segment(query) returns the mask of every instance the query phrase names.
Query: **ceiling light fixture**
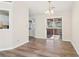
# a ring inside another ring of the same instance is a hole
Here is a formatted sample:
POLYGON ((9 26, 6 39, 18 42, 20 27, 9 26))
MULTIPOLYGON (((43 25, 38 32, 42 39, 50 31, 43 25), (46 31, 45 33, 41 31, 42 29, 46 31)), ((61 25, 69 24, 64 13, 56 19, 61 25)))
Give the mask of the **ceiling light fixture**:
POLYGON ((54 11, 53 8, 55 8, 51 6, 51 1, 48 1, 49 5, 48 7, 50 8, 45 12, 49 17, 51 20, 53 13, 54 15, 54 11))

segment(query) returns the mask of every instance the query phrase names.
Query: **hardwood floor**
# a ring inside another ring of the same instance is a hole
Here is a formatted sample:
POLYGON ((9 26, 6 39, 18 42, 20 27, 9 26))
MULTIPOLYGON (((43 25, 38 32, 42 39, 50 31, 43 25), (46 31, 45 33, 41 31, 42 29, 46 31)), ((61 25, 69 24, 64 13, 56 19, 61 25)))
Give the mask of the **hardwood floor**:
POLYGON ((78 57, 77 53, 76 52, 70 42, 66 42, 58 40, 53 40, 49 39, 45 40, 47 39, 38 39, 30 38, 30 42, 23 45, 14 49, 0 52, 0 56, 3 57, 78 57))

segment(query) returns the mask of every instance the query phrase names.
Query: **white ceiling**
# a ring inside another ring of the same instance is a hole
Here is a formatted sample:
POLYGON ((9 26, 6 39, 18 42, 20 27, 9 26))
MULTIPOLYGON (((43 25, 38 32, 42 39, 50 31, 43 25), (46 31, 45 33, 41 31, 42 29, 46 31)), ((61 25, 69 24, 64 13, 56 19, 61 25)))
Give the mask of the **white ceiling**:
MULTIPOLYGON (((41 14, 45 13, 46 10, 48 10, 48 2, 46 1, 28 1, 26 2, 30 9, 30 15, 34 15, 41 14)), ((56 7, 54 9, 55 12, 65 12, 67 10, 71 10, 72 6, 72 1, 53 1, 51 2, 52 6, 56 7)))
MULTIPOLYGON (((45 14, 45 11, 49 10, 48 9, 48 4, 49 6, 48 1, 25 1, 25 2, 29 8, 30 10, 30 16, 40 14, 45 14)), ((68 10, 72 10, 72 3, 74 2, 70 1, 52 1, 51 3, 53 8, 54 7, 55 7, 54 10, 55 13, 62 12, 66 12, 68 10)))

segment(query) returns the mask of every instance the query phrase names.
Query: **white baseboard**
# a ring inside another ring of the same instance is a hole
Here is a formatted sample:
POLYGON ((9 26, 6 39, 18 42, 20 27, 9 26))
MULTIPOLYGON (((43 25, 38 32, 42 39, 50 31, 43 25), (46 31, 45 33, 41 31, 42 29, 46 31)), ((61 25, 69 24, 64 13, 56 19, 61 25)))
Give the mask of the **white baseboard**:
POLYGON ((24 44, 29 42, 30 41, 26 41, 24 42, 23 42, 13 47, 1 49, 0 50, 1 51, 11 50, 16 48, 24 44))
POLYGON ((79 52, 76 46, 72 40, 71 43, 76 51, 79 56, 79 52))
POLYGON ((0 49, 0 51, 2 51, 11 50, 15 48, 3 48, 5 49, 0 49))
POLYGON ((66 40, 62 39, 62 41, 66 41, 71 42, 71 40, 66 40))
POLYGON ((30 41, 27 41, 23 42, 13 47, 16 48, 23 45, 24 44, 29 42, 30 41))
POLYGON ((78 55, 79 55, 79 52, 76 46, 73 41, 69 40, 62 40, 65 41, 71 42, 72 45, 78 55))

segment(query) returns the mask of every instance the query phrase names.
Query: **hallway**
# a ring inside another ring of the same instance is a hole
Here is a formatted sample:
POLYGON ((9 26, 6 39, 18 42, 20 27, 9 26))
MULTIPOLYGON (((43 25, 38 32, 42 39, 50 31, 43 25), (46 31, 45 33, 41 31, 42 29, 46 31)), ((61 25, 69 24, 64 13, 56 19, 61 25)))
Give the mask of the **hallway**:
POLYGON ((12 50, 4 51, 0 52, 0 56, 3 57, 77 57, 78 56, 76 52, 70 42, 61 41, 57 40, 47 39, 48 40, 44 39, 40 39, 30 38, 30 42, 26 43, 23 45, 19 47, 12 50))

